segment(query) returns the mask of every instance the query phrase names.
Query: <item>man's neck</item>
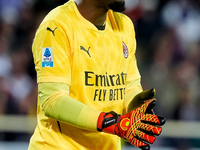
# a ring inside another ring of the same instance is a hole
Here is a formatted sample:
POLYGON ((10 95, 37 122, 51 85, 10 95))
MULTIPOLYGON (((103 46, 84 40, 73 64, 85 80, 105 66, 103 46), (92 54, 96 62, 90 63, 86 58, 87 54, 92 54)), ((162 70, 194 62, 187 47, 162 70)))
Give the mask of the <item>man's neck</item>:
POLYGON ((86 3, 85 1, 83 2, 84 1, 79 2, 81 1, 75 1, 78 9, 81 15, 86 19, 95 25, 104 25, 106 20, 107 12, 108 11, 102 8, 95 7, 94 5, 86 3))

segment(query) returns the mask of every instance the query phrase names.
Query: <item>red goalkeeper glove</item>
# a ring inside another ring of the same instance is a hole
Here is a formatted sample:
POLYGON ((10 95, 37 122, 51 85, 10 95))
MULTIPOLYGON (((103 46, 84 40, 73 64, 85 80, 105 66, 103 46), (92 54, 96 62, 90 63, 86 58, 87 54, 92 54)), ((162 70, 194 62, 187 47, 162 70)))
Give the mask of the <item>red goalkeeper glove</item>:
MULTIPOLYGON (((153 88, 146 90, 141 92, 135 96, 129 104, 128 107, 127 111, 129 112, 134 109, 136 109, 136 108, 141 106, 141 105, 145 103, 146 100, 153 99, 155 97, 156 93, 155 89, 153 88)), ((152 112, 153 114, 153 109, 152 112)))
POLYGON ((152 100, 147 100, 143 105, 139 107, 124 115, 120 115, 112 111, 108 113, 106 113, 102 112, 99 117, 98 119, 97 126, 98 131, 101 131, 117 135, 123 139, 127 140, 133 145, 142 149, 143 150, 149 150, 150 148, 150 144, 154 143, 155 139, 155 135, 160 135, 162 129, 160 126, 164 125, 165 121, 165 118, 152 114, 148 114, 145 112, 151 112, 152 109, 155 105, 155 99, 150 99, 152 100))

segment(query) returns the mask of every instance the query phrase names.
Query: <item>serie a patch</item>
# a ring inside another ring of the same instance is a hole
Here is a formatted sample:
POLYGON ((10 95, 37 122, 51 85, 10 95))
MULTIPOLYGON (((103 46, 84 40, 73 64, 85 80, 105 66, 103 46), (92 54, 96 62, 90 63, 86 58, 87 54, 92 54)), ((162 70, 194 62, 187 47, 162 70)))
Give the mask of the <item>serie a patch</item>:
POLYGON ((51 47, 46 47, 42 48, 42 67, 53 67, 53 48, 51 47))

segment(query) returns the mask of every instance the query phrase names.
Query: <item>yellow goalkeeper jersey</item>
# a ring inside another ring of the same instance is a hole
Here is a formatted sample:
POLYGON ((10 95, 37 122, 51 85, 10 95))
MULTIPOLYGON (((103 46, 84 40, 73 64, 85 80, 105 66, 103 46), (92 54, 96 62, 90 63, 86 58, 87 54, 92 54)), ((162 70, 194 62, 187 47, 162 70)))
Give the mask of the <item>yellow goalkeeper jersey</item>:
MULTIPOLYGON (((134 28, 132 22, 128 17, 121 13, 117 13, 109 10, 107 14, 107 18, 105 24, 105 30, 99 30, 91 23, 81 16, 73 0, 70 1, 52 10, 45 18, 37 31, 33 45, 33 53, 37 75, 37 83, 48 82, 56 82, 68 84, 70 87, 69 96, 85 104, 94 109, 106 112, 113 111, 122 114, 124 104, 127 82, 140 78, 136 63, 135 54, 136 45, 134 28)), ((121 142, 120 138, 114 135, 104 133, 96 131, 91 131, 75 127, 63 122, 58 122, 54 119, 45 116, 40 105, 40 100, 38 97, 38 112, 37 116, 38 120, 38 124, 31 140, 30 150, 52 150, 56 149, 63 150, 121 150, 121 142)))

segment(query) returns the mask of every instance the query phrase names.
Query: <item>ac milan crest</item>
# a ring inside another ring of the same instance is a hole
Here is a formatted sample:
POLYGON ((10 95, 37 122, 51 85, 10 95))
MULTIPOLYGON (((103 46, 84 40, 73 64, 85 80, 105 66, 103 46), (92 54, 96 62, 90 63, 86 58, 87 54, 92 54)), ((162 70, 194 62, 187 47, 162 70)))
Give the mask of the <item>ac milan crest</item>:
POLYGON ((123 41, 123 49, 124 57, 127 58, 128 58, 128 49, 125 43, 123 41))

